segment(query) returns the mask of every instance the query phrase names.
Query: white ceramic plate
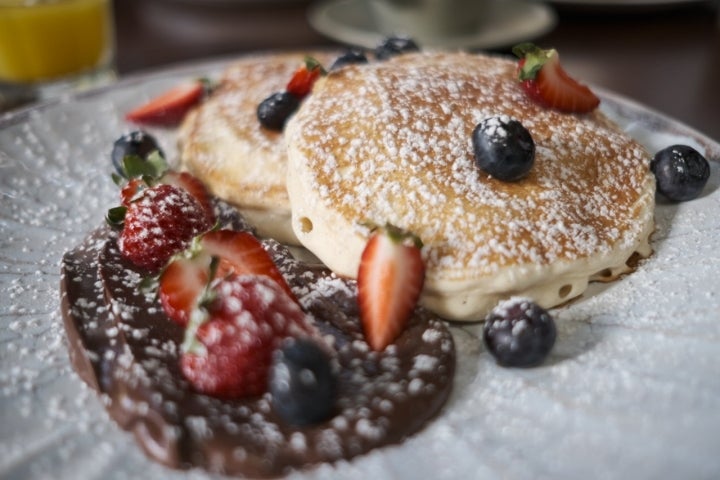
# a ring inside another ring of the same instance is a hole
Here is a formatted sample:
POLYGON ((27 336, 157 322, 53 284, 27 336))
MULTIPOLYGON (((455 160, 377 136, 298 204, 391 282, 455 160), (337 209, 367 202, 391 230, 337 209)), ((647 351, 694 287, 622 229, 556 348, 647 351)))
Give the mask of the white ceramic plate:
MULTIPOLYGON (((720 478, 720 294, 716 286, 720 272, 720 192, 720 145, 674 121, 602 90, 603 108, 653 151, 676 142, 693 144, 712 159, 712 177, 701 198, 681 205, 658 204, 654 254, 633 273, 609 285, 595 285, 582 298, 554 311, 560 333, 554 350, 544 366, 524 371, 497 367, 479 340, 480 325, 454 327, 459 360, 455 391, 438 420, 400 446, 378 450, 349 463, 318 468, 290 478, 316 479, 421 478, 445 479, 494 478, 515 479, 642 478, 720 478)), ((217 74, 223 63, 214 61, 127 79, 112 87, 0 117, 0 389, 0 477, 70 479, 207 478, 202 472, 176 473, 146 459, 130 437, 107 418, 100 399, 79 380, 70 367, 59 309, 59 265, 62 254, 102 221, 105 210, 117 201, 110 177, 109 151, 113 141, 131 126, 122 121, 122 112, 184 79, 217 74)), ((171 157, 174 153, 174 131, 154 131, 171 157)))
MULTIPOLYGON (((509 46, 541 36, 551 30, 556 25, 556 17, 553 11, 542 3, 525 0, 495 0, 489 11, 490 18, 485 18, 478 24, 477 31, 454 36, 417 39, 424 47, 463 48, 488 49, 509 46)), ((309 23, 321 33, 331 38, 350 45, 373 48, 390 32, 380 32, 365 1, 361 0, 330 0, 313 5, 308 14, 309 23)))

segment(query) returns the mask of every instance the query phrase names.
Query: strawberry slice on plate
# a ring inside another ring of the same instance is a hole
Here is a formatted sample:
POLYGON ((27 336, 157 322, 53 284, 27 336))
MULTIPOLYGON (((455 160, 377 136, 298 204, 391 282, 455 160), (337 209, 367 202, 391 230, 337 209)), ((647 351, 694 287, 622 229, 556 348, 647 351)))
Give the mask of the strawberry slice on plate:
POLYGON ((544 50, 530 43, 524 43, 513 48, 513 53, 520 58, 518 65, 518 75, 523 89, 532 100, 543 106, 567 113, 587 113, 598 107, 600 100, 586 85, 580 83, 569 75, 560 64, 559 55, 555 49, 544 50))
POLYGON ((173 126, 178 124, 189 110, 200 101, 206 91, 206 82, 201 80, 197 80, 176 86, 154 98, 148 102, 128 112, 125 117, 128 121, 140 124, 148 124, 164 126, 173 126))
POLYGON ((416 305, 424 283, 425 273, 425 266, 421 253, 422 244, 416 236, 391 225, 376 229, 368 241, 362 254, 358 274, 358 298, 361 321, 367 342, 375 351, 382 351, 398 337, 405 327, 412 311, 416 305))
POLYGON ((305 64, 296 70, 288 83, 285 90, 298 98, 303 98, 310 93, 315 82, 320 76, 326 73, 324 69, 318 61, 311 57, 305 57, 305 64))

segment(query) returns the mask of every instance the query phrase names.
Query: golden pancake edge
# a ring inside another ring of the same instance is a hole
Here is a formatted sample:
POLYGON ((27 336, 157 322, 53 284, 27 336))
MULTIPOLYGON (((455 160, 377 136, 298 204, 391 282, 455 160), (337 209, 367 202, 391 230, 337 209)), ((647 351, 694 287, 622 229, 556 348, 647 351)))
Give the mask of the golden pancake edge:
POLYGON ((209 98, 188 114, 181 126, 178 134, 181 167, 197 176, 213 194, 235 205, 261 235, 274 238, 284 243, 297 244, 297 240, 290 226, 290 206, 285 185, 286 173, 286 153, 282 133, 261 127, 256 114, 258 105, 271 94, 284 90, 294 71, 302 66, 307 54, 324 63, 331 61, 338 54, 324 51, 299 52, 270 52, 249 56, 232 63, 223 73, 218 87, 209 98))

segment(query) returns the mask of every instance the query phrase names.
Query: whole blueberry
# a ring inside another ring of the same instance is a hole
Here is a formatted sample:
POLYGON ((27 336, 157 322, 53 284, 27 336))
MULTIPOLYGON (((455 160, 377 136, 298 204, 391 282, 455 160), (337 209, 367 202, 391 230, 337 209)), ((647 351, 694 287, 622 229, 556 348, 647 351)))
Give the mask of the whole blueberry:
POLYGON ((548 312, 529 299, 514 297, 498 304, 485 320, 483 339, 486 347, 499 365, 511 367, 530 367, 542 363, 551 350, 556 339, 556 330, 554 321, 548 312))
POLYGON ((300 99, 288 92, 284 91, 272 94, 259 104, 257 110, 257 117, 261 124, 268 129, 282 131, 287 120, 297 109, 300 103, 300 99))
POLYGON ((151 152, 158 151, 160 155, 164 157, 164 153, 160 147, 156 139, 150 134, 142 130, 138 130, 124 134, 114 142, 111 154, 111 159, 114 167, 119 175, 125 176, 124 167, 123 163, 125 156, 133 155, 141 158, 146 159, 151 152))
POLYGON ((674 202, 688 201, 698 197, 706 184, 710 174, 710 167, 708 161, 695 149, 686 145, 673 145, 657 152, 649 165, 656 178, 657 190, 668 199, 674 202))
POLYGON ((392 57, 406 53, 420 50, 419 46, 411 38, 403 36, 392 36, 383 40, 375 49, 375 55, 378 60, 386 60, 392 57))
POLYGON ((311 339, 291 339, 275 352, 270 372, 269 388, 274 411, 288 423, 296 425, 307 425, 320 422, 331 416, 335 410, 335 401, 337 393, 337 379, 329 354, 311 339))
POLYGON ((336 58, 330 67, 330 70, 336 70, 344 66, 352 64, 361 64, 368 63, 368 59, 363 50, 357 49, 350 49, 345 52, 336 58))
POLYGON ((518 121, 505 116, 488 117, 480 122, 472 132, 472 141, 476 164, 489 175, 504 181, 516 181, 526 176, 530 171, 534 163, 535 153, 535 145, 531 135, 525 127, 518 121))

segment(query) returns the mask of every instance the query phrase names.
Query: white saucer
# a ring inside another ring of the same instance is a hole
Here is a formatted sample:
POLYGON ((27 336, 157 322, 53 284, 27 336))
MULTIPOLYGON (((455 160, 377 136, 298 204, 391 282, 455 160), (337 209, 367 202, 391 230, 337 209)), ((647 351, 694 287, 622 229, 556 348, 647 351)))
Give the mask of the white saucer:
POLYGON ((551 3, 575 5, 580 6, 588 5, 597 6, 610 6, 614 7, 637 6, 653 6, 676 5, 680 5, 692 3, 701 3, 705 0, 551 0, 551 3))
MULTIPOLYGON (((524 0, 496 0, 490 11, 493 18, 483 20, 475 32, 454 36, 427 38, 414 38, 424 47, 464 48, 486 49, 510 46, 516 43, 538 37, 551 30, 556 25, 556 17, 553 10, 540 2, 524 0)), ((309 23, 322 34, 346 44, 374 49, 387 34, 379 31, 365 0, 334 0, 320 3, 311 7, 308 14, 309 23)))

